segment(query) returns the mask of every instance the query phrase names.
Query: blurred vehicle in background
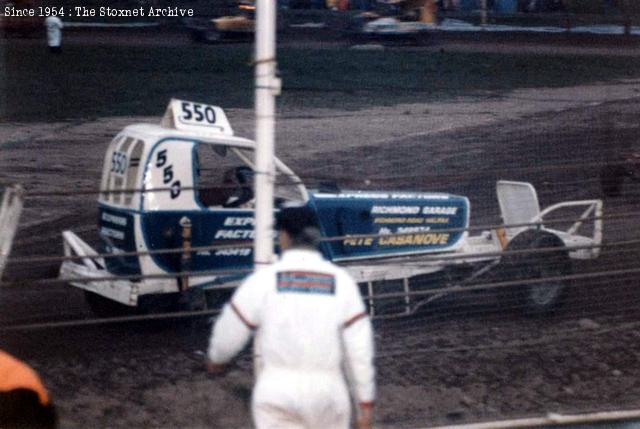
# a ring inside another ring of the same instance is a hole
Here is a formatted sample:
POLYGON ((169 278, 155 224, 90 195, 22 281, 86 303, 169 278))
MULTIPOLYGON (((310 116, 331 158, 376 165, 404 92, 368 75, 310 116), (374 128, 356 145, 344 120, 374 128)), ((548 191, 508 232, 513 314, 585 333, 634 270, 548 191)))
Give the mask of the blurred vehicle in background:
POLYGON ((436 0, 388 0, 378 3, 378 10, 363 12, 355 17, 348 30, 348 37, 357 42, 366 42, 371 41, 409 43, 422 45, 430 42, 436 25, 436 15, 438 8, 436 0))
POLYGON ((255 5, 251 2, 241 2, 238 6, 238 11, 235 15, 223 16, 211 19, 209 18, 197 18, 191 19, 185 22, 186 27, 188 28, 194 41, 208 43, 214 43, 224 41, 234 41, 249 42, 253 40, 255 25, 255 5))
POLYGON ((519 0, 518 5, 518 10, 525 12, 554 12, 565 11, 566 9, 564 2, 561 0, 519 0))

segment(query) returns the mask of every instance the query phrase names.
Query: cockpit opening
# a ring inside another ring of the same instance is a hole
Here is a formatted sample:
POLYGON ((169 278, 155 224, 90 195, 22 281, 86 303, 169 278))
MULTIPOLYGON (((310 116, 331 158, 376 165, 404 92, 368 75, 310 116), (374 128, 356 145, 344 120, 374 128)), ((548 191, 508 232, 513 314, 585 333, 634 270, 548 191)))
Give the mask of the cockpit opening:
MULTIPOLYGON (((196 195, 201 205, 205 207, 240 208, 252 208, 254 199, 254 173, 252 168, 245 163, 244 156, 239 156, 235 150, 229 151, 223 150, 215 145, 211 151, 206 145, 198 145, 195 159, 196 183, 196 195)), ((253 155, 248 152, 247 156, 253 155)))

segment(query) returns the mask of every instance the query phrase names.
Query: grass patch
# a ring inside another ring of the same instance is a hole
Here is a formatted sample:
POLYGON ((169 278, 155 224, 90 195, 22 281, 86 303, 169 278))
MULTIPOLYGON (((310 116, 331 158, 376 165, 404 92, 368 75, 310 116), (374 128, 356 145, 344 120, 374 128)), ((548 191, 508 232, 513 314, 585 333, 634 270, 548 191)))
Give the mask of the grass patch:
MULTIPOLYGON (((47 120, 129 115, 161 115, 170 97, 177 97, 216 104, 226 107, 251 107, 253 103, 253 68, 249 65, 253 49, 248 45, 220 46, 138 47, 116 46, 65 46, 62 55, 50 55, 44 47, 27 45, 15 46, 7 45, 5 49, 4 77, 5 89, 0 113, 5 120, 47 120)), ((283 106, 357 109, 364 106, 406 103, 443 99, 483 91, 505 91, 528 87, 557 87, 640 76, 640 58, 433 52, 418 50, 355 51, 343 48, 329 49, 301 49, 283 48, 278 52, 279 68, 283 81, 283 93, 278 102, 283 106)))

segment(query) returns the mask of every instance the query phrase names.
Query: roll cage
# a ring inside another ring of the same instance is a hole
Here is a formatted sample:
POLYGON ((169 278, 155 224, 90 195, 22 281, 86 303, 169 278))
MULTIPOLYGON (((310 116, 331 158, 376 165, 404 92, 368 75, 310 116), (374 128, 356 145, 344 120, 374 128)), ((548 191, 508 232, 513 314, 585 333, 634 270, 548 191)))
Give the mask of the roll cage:
MULTIPOLYGON (((194 194, 189 203, 193 208, 226 207, 224 193, 230 194, 242 192, 253 194, 253 176, 256 172, 252 152, 256 146, 253 141, 233 136, 218 135, 207 137, 194 133, 172 130, 153 125, 140 124, 127 127, 111 141, 105 155, 99 203, 134 210, 171 210, 175 206, 170 202, 179 188, 194 194), (173 150, 174 163, 169 163, 163 150, 173 150), (183 177, 182 181, 175 180, 181 173, 183 177), (158 203, 149 204, 153 200, 158 203), (158 165, 164 169, 158 170, 158 165), (168 198, 162 198, 165 193, 168 198)), ((290 201, 308 202, 309 197, 308 191, 298 176, 278 158, 274 158, 276 173, 274 194, 277 202, 290 201)), ((247 208, 252 208, 252 197, 243 202, 247 208)))

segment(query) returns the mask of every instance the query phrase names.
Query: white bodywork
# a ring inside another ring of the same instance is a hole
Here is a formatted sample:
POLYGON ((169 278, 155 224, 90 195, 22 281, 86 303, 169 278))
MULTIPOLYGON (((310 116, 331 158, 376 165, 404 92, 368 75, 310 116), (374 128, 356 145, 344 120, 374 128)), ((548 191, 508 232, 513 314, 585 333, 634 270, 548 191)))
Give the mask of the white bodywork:
MULTIPOLYGON (((149 157, 164 151, 168 159, 176 149, 172 142, 190 142, 231 151, 248 166, 256 170, 251 154, 256 146, 252 140, 236 137, 222 109, 215 107, 177 100, 171 100, 160 125, 148 124, 136 124, 125 127, 110 143, 104 162, 101 189, 110 191, 101 193, 98 202, 133 212, 140 211, 203 210, 191 192, 182 192, 176 197, 172 193, 172 183, 166 184, 164 173, 149 157), (187 107, 190 112, 201 111, 206 120, 205 108, 215 108, 215 127, 198 125, 197 121, 184 120, 180 112, 187 107), (137 168, 124 168, 134 163, 137 168)), ((98 257, 96 251, 71 231, 63 231, 63 242, 65 257, 82 256, 79 263, 75 260, 64 261, 60 269, 60 277, 69 280, 70 284, 127 305, 136 306, 140 295, 177 292, 177 283, 175 277, 163 276, 166 272, 156 265, 148 254, 139 256, 143 279, 134 281, 127 279, 116 280, 113 275, 106 270, 104 260, 98 257), (85 281, 91 278, 101 279, 94 281, 85 281)), ((306 202, 309 198, 307 190, 295 173, 275 156, 273 162, 278 176, 286 179, 287 184, 275 197, 306 202)), ((188 160, 180 156, 180 162, 172 163, 172 176, 181 178, 181 188, 188 189, 195 185, 192 173, 193 153, 188 160)), ((140 214, 133 214, 137 251, 143 253, 147 251, 140 233, 140 214)), ((212 282, 218 276, 188 276, 189 286, 196 286, 212 282)), ((108 236, 117 232, 103 227, 100 234, 108 236)))
POLYGON ((372 21, 365 24, 363 30, 364 33, 381 35, 390 34, 413 34, 433 30, 437 28, 436 24, 431 24, 420 22, 413 22, 401 21, 392 17, 384 17, 372 21))
MULTIPOLYGON (((590 200, 562 202, 540 211, 535 190, 531 184, 521 182, 499 181, 497 185, 498 197, 505 225, 519 225, 505 228, 508 241, 535 223, 542 229, 560 237, 569 249, 577 247, 569 252, 569 256, 576 259, 590 259, 598 256, 602 235, 602 200, 590 200), (581 217, 566 231, 543 227, 544 218, 552 213, 568 207, 586 207, 581 217), (577 234, 577 229, 583 225, 591 225, 592 231, 590 236, 577 234)), ((474 236, 467 236, 462 246, 454 252, 408 257, 397 257, 384 260, 366 261, 344 265, 357 282, 368 283, 385 280, 406 280, 416 275, 433 273, 453 265, 498 261, 505 245, 494 231, 486 231, 474 236)), ((175 292, 175 281, 171 279, 142 279, 139 283, 126 280, 107 279, 112 276, 103 268, 104 264, 92 249, 71 231, 64 231, 63 236, 66 255, 86 256, 80 264, 68 260, 61 266, 61 277, 71 279, 98 277, 102 281, 90 282, 70 282, 75 286, 91 291, 128 305, 136 305, 138 296, 147 293, 175 292)), ((193 285, 216 278, 211 276, 193 277, 193 285)), ((150 258, 141 255, 141 259, 150 258)), ((235 286, 234 282, 227 286, 235 286)))

